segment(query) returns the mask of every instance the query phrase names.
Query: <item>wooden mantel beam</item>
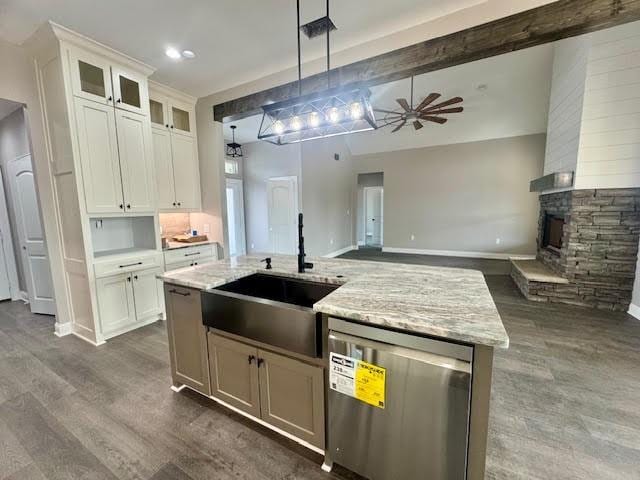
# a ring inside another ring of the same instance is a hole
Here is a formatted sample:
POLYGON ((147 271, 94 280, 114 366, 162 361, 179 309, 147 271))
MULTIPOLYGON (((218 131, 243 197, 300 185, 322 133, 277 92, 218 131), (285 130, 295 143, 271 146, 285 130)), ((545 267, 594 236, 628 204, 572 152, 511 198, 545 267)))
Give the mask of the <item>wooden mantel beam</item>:
MULTIPOLYGON (((351 85, 369 87, 433 71, 595 31, 634 21, 640 20, 640 0, 560 0, 549 4, 454 33, 432 39, 333 69, 331 73, 331 87, 351 85)), ((219 104, 214 106, 214 119, 218 121, 236 120, 260 113, 262 105, 292 98, 298 95, 298 84, 294 81, 219 104)), ((319 91, 327 88, 326 72, 304 78, 302 84, 303 94, 319 91)))

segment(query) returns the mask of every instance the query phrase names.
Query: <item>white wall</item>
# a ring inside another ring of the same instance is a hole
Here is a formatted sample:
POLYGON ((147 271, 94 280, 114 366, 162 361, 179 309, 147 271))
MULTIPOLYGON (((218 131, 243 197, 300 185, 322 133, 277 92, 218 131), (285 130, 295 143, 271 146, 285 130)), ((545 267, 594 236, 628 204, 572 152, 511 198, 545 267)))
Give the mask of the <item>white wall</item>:
POLYGON ((528 181, 541 175, 544 161, 545 134, 525 136, 360 156, 353 156, 354 173, 380 171, 384 173, 384 248, 490 253, 488 254, 535 254, 536 248, 538 205, 537 194, 528 192, 528 181))
MULTIPOLYGON (((20 252, 19 238, 17 234, 15 210, 12 197, 10 193, 9 177, 7 174, 7 166, 9 161, 30 153, 30 148, 23 109, 24 108, 20 108, 15 111, 0 121, 0 167, 2 170, 2 178, 6 195, 7 210, 8 212, 12 235, 12 240, 14 252, 20 252)), ((15 258, 18 280, 18 284, 21 291, 26 291, 26 285, 22 262, 19 258, 15 258)))

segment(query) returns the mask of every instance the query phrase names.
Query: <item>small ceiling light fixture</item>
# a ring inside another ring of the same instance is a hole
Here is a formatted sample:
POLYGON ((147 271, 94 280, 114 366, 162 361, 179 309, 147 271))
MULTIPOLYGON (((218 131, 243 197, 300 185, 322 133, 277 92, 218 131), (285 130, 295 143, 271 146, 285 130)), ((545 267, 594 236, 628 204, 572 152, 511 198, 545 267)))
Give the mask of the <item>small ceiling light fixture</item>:
POLYGON ((235 142, 235 129, 238 128, 234 125, 229 126, 232 130, 232 141, 226 145, 226 156, 234 158, 243 156, 242 150, 241 148, 241 144, 235 142))
POLYGON ((196 54, 192 51, 190 50, 183 50, 182 53, 182 55, 184 58, 191 59, 195 58, 196 54))
POLYGON ((165 50, 165 54, 170 58, 176 60, 182 58, 182 56, 180 52, 176 49, 172 47, 170 47, 165 50))
POLYGON ((376 122, 370 102, 371 93, 367 88, 345 87, 331 88, 330 49, 329 37, 330 31, 337 29, 329 17, 329 0, 326 0, 326 16, 300 28, 300 0, 297 0, 297 13, 298 71, 298 97, 263 106, 263 116, 258 135, 258 139, 281 145, 376 129, 376 122), (302 96, 302 77, 300 37, 301 29, 310 39, 326 32, 327 84, 327 90, 302 96))

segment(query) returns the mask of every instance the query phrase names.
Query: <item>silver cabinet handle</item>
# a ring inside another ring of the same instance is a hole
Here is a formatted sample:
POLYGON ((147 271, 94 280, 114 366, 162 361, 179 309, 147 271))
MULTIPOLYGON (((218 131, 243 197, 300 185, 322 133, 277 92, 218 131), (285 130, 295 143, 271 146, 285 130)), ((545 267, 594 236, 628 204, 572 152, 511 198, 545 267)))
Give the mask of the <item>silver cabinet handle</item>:
POLYGON ((186 296, 190 296, 191 293, 189 292, 181 292, 175 289, 171 289, 170 291, 169 289, 169 293, 171 293, 179 295, 186 297, 186 296))

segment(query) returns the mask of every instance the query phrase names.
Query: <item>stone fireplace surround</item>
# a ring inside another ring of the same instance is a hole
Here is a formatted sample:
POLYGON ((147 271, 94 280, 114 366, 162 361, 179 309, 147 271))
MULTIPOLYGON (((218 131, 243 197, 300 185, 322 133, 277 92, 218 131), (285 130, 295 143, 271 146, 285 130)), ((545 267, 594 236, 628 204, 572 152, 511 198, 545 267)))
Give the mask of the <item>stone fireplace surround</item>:
POLYGON ((525 295, 531 300, 552 301, 596 308, 626 311, 631 301, 638 251, 640 232, 640 188, 623 189, 601 189, 573 190, 539 195, 540 209, 538 225, 537 259, 558 275, 568 280, 567 284, 534 282, 526 285, 526 293, 520 279, 514 278, 525 295), (560 253, 543 247, 544 222, 547 214, 564 216, 565 220, 560 253))

